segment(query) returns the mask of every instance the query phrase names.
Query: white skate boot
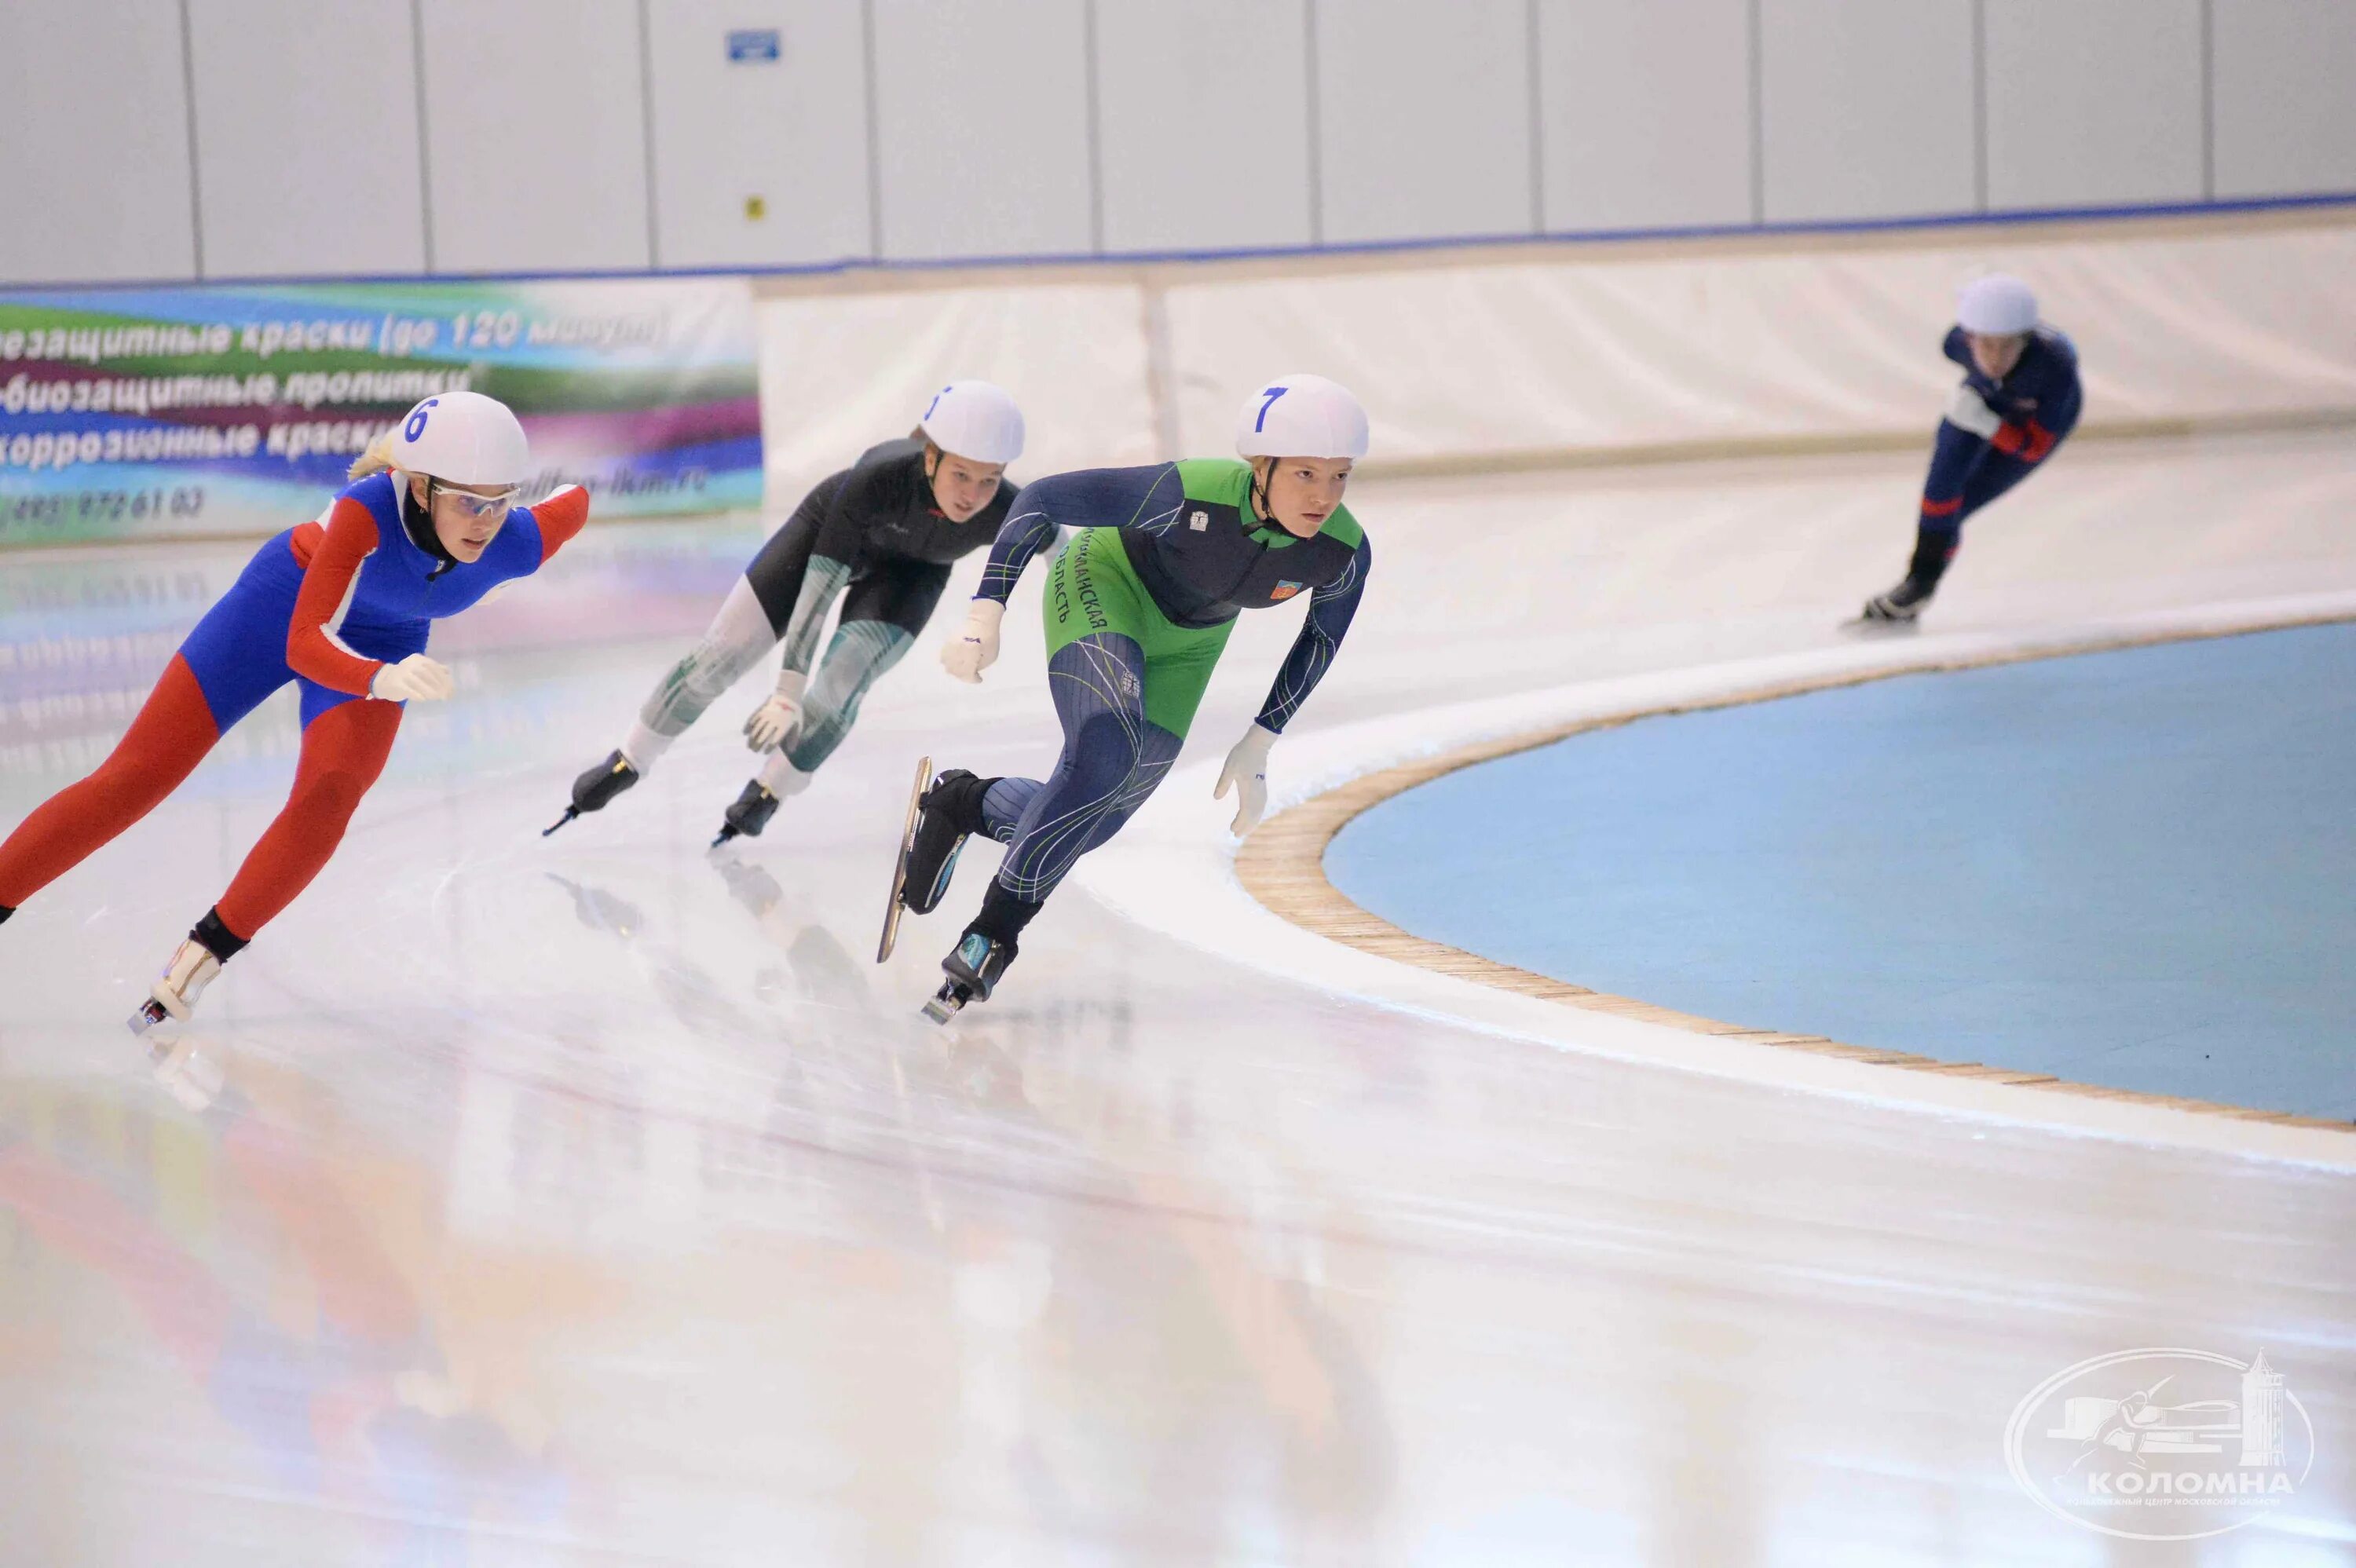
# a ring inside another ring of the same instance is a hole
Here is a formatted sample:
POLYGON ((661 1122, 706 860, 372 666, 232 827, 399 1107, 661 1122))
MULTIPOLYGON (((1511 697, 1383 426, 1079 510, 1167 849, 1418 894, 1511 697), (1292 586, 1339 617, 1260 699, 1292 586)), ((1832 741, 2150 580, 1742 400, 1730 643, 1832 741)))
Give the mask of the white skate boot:
POLYGON ((221 972, 221 962, 206 946, 190 937, 179 945, 163 975, 152 984, 150 999, 133 1015, 128 1024, 134 1034, 142 1034, 168 1017, 184 1022, 192 1016, 193 1008, 207 986, 221 972))

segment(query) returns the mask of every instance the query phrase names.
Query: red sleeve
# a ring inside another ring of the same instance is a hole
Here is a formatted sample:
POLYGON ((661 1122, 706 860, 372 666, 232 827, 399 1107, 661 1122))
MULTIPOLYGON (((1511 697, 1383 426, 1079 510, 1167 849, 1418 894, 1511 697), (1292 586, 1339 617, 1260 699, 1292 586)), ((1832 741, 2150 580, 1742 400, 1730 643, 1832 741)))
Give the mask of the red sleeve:
POLYGON ((577 485, 565 486, 530 508, 541 535, 543 565, 581 530, 588 518, 589 498, 586 491, 577 485))
POLYGON ((339 622, 362 562, 378 547, 380 537, 374 519, 364 505, 347 496, 336 501, 324 533, 311 554, 289 625, 286 650, 287 664, 300 676, 335 690, 364 696, 382 662, 360 656, 343 644, 329 627, 339 622))

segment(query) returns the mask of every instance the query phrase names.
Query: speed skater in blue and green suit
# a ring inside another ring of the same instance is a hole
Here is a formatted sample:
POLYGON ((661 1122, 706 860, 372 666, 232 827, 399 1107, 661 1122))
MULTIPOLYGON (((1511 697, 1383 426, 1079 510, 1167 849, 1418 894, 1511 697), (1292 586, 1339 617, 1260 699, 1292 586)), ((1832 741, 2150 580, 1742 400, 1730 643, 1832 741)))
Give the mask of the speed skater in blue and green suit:
POLYGON ((1353 467, 1368 448, 1368 418, 1355 396, 1323 377, 1294 374, 1255 385, 1239 415, 1237 456, 1053 475, 1026 487, 1001 529, 962 630, 940 656, 952 676, 976 683, 997 656, 1005 606, 1028 562, 1066 528, 1076 530, 1055 557, 1043 602, 1050 691, 1065 737, 1047 778, 981 778, 954 768, 940 774, 924 795, 902 902, 919 914, 939 902, 965 837, 982 833, 1007 847, 979 912, 945 963, 947 1008, 988 996, 1016 955, 1021 933, 1078 858, 1110 839, 1159 784, 1175 760, 1238 614, 1307 598, 1307 616, 1255 720, 1228 753, 1213 798, 1237 794, 1232 832, 1247 835, 1264 814, 1269 750, 1332 665, 1367 584, 1372 556, 1365 532, 1341 499, 1353 467))

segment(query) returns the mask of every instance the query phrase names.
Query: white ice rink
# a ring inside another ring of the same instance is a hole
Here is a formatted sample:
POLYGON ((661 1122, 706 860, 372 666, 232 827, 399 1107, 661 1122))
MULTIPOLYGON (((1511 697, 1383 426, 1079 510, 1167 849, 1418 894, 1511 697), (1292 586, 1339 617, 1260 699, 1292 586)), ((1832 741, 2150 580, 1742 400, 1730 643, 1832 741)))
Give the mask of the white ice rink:
MULTIPOLYGON (((755 683, 729 697, 634 794, 543 842, 573 774, 609 749, 686 631, 550 652, 460 653, 458 699, 419 713, 327 873, 218 982, 158 1075, 122 1021, 274 810, 291 776, 292 705, 277 699, 174 800, 0 927, 0 1563, 1129 1563, 1838 1565, 2356 1563, 2356 1140, 1988 1087, 1943 1102, 1914 1075, 1627 1033, 1637 1025, 1373 981, 1218 912, 1224 822, 1203 775, 1258 705, 1296 617, 1253 616, 1234 640, 1170 790, 1034 923, 1004 992, 943 1031, 916 1014, 996 851, 975 845, 942 912, 908 923, 891 965, 869 963, 913 760, 1036 775, 1053 758, 1033 572, 1009 617, 1008 655, 977 692, 940 674, 928 639, 875 693, 842 752, 756 842, 704 851, 751 764, 736 735, 755 683), (2002 1442, 2015 1402, 2070 1362, 2141 1345, 2268 1355, 2315 1421, 2318 1465, 2293 1505, 2240 1532, 2182 1545, 2115 1541, 2053 1518, 2014 1486, 2002 1442)), ((1270 768, 1332 767, 1342 727, 1404 719, 1457 736, 1463 704, 1775 658, 1851 657, 1834 624, 1903 567, 1922 469, 1913 454, 1360 485, 1377 567, 1350 641, 1270 768)), ((2344 432, 2142 444, 2086 441, 1979 520, 1917 643, 2061 637, 2135 616, 2356 595, 2356 446, 2344 432)), ((628 624, 635 596, 700 619, 756 530, 592 525, 573 553, 477 616, 628 624)), ((196 573, 224 588, 246 545, 15 556, 6 571, 59 614, 196 573)), ((90 759, 16 734, 0 793, 8 826, 90 759)))

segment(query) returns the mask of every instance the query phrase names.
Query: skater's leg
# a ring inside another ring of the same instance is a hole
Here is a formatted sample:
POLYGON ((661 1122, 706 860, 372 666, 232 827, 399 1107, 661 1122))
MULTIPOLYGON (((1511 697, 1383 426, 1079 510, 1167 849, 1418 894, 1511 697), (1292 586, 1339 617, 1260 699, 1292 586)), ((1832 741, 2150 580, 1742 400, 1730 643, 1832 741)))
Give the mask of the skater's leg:
POLYGON ((995 880, 1011 896, 1033 905, 1044 901, 1079 857, 1109 839, 1160 784, 1180 750, 1182 736, 1147 721, 1144 696, 1147 676, 1143 649, 1130 637, 1098 633, 1065 645, 1050 660, 1050 687, 1066 737, 1055 771, 1027 799, 995 880))
POLYGON ((903 658, 913 642, 909 633, 898 626, 873 619, 841 623, 808 690, 800 718, 783 746, 772 755, 725 815, 729 834, 758 835, 780 803, 808 788, 818 767, 830 755, 854 723, 865 693, 881 676, 903 658))
POLYGON ((618 750, 636 772, 643 775, 702 714, 776 644, 777 633, 749 579, 740 578, 732 587, 717 614, 694 647, 666 673, 642 706, 637 720, 618 750))
POLYGON ((1990 444, 1967 464, 1954 494, 1940 500, 1926 496, 1921 509, 1916 544, 1905 577, 1898 587, 1877 600, 1888 618, 1911 618, 1930 600, 1958 550, 1964 522, 2013 488, 2045 462, 2069 432, 2068 424, 2056 432, 2032 421, 2024 427, 2003 426, 1998 439, 2004 444, 1990 444))
POLYGON ((881 620, 846 620, 840 625, 810 686, 798 726, 777 755, 805 779, 830 757, 855 721, 864 697, 876 680, 903 659, 914 642, 911 634, 901 626, 881 620))
MULTIPOLYGON (((783 800, 807 790, 816 771, 848 734, 867 692, 881 677, 902 659, 931 615, 949 574, 947 565, 894 560, 851 577, 833 638, 803 694, 800 711, 792 731, 726 811, 715 847, 736 837, 761 834, 783 800)), ((813 555, 808 569, 815 584, 822 572, 849 572, 841 563, 813 555)))
POLYGON ((380 775, 400 725, 402 709, 397 704, 369 699, 340 700, 329 707, 314 694, 340 697, 305 682, 305 708, 320 700, 323 709, 307 719, 294 782, 287 803, 250 852, 214 911, 220 924, 241 946, 307 886, 336 850, 358 805, 380 775))
POLYGON ((843 602, 836 634, 810 684, 796 731, 781 749, 779 774, 798 774, 802 784, 824 763, 855 721, 862 701, 875 681, 901 660, 928 624, 949 576, 948 565, 896 560, 854 578, 843 602))
POLYGON ((0 846, 0 906, 14 908, 143 817, 184 781, 219 739, 220 731, 199 685, 183 656, 176 653, 157 685, 120 741, 96 770, 35 809, 0 846))

